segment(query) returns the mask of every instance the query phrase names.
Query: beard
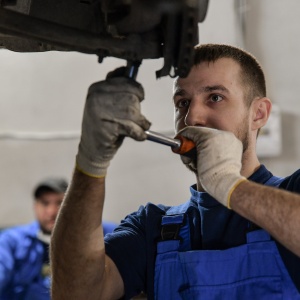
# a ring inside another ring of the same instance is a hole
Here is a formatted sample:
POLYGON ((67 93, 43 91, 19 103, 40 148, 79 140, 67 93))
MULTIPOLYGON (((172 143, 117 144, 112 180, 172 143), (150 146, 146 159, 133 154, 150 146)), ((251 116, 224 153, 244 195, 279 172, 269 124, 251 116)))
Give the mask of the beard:
POLYGON ((240 127, 235 135, 242 143, 243 147, 243 153, 244 153, 248 150, 249 144, 249 132, 248 128, 244 125, 243 127, 240 127))
MULTIPOLYGON (((247 122, 245 122, 241 121, 236 132, 233 132, 236 137, 242 142, 243 150, 243 154, 248 150, 249 144, 249 130, 247 126, 248 125, 247 122)), ((185 165, 187 168, 197 176, 197 156, 193 157, 191 163, 190 163, 187 165, 185 165)), ((248 120, 246 115, 244 119, 244 120, 248 120)))

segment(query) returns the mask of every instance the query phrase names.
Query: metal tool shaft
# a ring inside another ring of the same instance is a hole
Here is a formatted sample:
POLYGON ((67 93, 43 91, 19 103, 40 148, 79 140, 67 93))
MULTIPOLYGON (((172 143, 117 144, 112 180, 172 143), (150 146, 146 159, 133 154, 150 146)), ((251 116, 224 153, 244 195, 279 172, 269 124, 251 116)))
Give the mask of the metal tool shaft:
POLYGON ((181 141, 177 139, 173 139, 165 136, 159 133, 151 131, 147 130, 149 131, 145 131, 147 135, 147 140, 153 141, 158 143, 172 147, 174 149, 176 149, 180 147, 181 145, 181 141))

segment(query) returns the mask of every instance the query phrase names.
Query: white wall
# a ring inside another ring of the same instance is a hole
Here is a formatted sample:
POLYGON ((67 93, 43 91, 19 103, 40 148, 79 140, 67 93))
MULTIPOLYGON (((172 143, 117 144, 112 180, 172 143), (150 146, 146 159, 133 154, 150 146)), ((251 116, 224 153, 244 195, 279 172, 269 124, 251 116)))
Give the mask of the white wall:
POLYGON ((269 166, 273 172, 285 177, 299 167, 300 163, 300 101, 299 97, 300 93, 300 72, 299 68, 300 62, 299 56, 300 48, 300 23, 299 19, 300 3, 298 0, 289 0, 285 1, 275 0, 246 0, 247 8, 245 15, 246 23, 245 33, 246 35, 245 42, 247 49, 255 55, 261 62, 266 72, 268 94, 272 101, 278 105, 281 111, 282 119, 282 154, 275 158, 263 159, 262 162, 269 166))
MULTIPOLYGON (((126 63, 121 60, 108 58, 98 65, 96 56, 91 56, 78 53, 61 53, 57 52, 25 54, 1 50, 0 55, 0 133, 4 131, 45 133, 50 132, 66 133, 71 132, 79 132, 85 96, 89 85, 94 82, 103 79, 108 71, 126 63)), ((106 219, 118 221, 127 214, 149 201, 156 203, 178 204, 188 199, 189 193, 188 188, 194 181, 193 175, 185 170, 178 156, 172 153, 169 148, 147 141, 140 143, 127 139, 113 161, 109 170, 105 214, 106 219)), ((31 207, 32 201, 31 193, 36 182, 42 178, 51 175, 64 176, 70 180, 79 138, 64 140, 44 141, 0 139, 0 227, 26 222, 33 219, 31 207)), ((293 57, 279 41, 287 42, 297 36, 296 31, 290 36, 292 24, 288 21, 277 22, 276 17, 269 13, 270 25, 254 14, 266 28, 254 26, 257 22, 252 19, 248 20, 250 13, 257 9, 265 11, 268 7, 273 10, 276 5, 280 13, 285 5, 278 0, 262 1, 250 0, 254 3, 246 17, 252 29, 247 25, 247 42, 260 45, 251 48, 268 69, 268 76, 272 89, 272 95, 276 95, 276 103, 284 98, 283 107, 288 103, 292 106, 285 110, 289 115, 284 121, 288 127, 285 134, 291 130, 291 135, 284 140, 292 143, 292 147, 285 147, 285 153, 277 160, 270 160, 271 165, 280 173, 288 172, 299 158, 296 153, 299 148, 300 138, 296 136, 297 116, 300 105, 297 98, 297 73, 295 60, 275 66, 275 70, 270 68, 276 64, 271 57, 275 56, 275 62, 283 60, 281 56, 287 52, 287 60, 293 57), (271 46, 268 46, 267 40, 274 34, 271 46), (264 8, 259 7, 261 2, 266 3, 264 8), (271 77, 275 71, 277 77, 271 77)), ((142 111, 152 123, 152 130, 170 133, 173 129, 173 110, 171 100, 172 79, 166 77, 159 80, 155 80, 155 71, 163 66, 161 60, 143 61, 137 78, 145 88, 146 98, 142 105, 142 111)), ((245 1, 223 0, 211 0, 206 21, 200 25, 200 43, 212 42, 225 43, 242 46, 244 42, 241 35, 240 16, 237 12, 245 1)), ((289 0, 294 6, 285 13, 293 14, 296 21, 296 12, 300 7, 300 3, 289 0)), ((294 40, 293 49, 294 56, 300 47, 300 43, 294 40)))

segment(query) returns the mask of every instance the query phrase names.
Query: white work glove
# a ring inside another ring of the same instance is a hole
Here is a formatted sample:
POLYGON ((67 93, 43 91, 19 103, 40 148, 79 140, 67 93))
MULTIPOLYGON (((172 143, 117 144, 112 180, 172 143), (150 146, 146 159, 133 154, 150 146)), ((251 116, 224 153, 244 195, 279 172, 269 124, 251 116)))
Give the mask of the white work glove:
POLYGON ((230 198, 231 194, 238 184, 247 179, 240 174, 242 163, 241 163, 243 148, 241 141, 237 139, 233 133, 209 128, 189 126, 177 133, 191 140, 195 143, 197 151, 197 157, 192 158, 181 155, 182 162, 194 170, 203 189, 226 207, 230 208, 230 198))
POLYGON ((140 103, 144 97, 144 92, 142 86, 134 80, 124 77, 114 77, 92 84, 89 89, 85 105, 83 116, 81 138, 78 153, 76 159, 76 168, 86 175, 97 178, 106 176, 107 169, 111 160, 122 143, 125 136, 129 136, 136 140, 142 141, 146 139, 146 135, 144 131, 149 129, 151 123, 140 113, 140 103))

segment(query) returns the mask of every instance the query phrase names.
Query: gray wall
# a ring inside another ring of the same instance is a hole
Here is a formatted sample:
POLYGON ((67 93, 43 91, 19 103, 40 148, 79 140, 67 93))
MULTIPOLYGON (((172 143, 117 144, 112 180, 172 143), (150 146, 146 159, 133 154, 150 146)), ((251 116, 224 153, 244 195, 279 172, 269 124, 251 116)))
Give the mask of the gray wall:
POLYGON ((266 158, 261 161, 271 167, 272 171, 283 176, 293 172, 300 164, 300 103, 299 99, 300 91, 300 72, 299 68, 300 64, 299 56, 300 50, 300 22, 299 18, 300 6, 300 2, 296 0, 278 1, 280 0, 247 0, 248 8, 245 14, 245 47, 257 57, 261 61, 266 73, 268 94, 272 101, 280 107, 282 118, 282 151, 281 155, 275 158, 266 158))
MULTIPOLYGON (((13 139, 0 138, 0 227, 27 222, 33 219, 32 208, 32 190, 37 181, 44 177, 56 175, 71 178, 78 142, 82 112, 87 89, 91 83, 103 79, 108 71, 126 63, 121 60, 110 58, 98 65, 96 56, 77 53, 58 53, 60 52, 23 54, 2 50, 0 54, 0 134, 10 132, 18 134, 19 138, 13 139), (30 135, 31 139, 25 139, 24 134, 30 135), (50 135, 57 138, 50 140, 50 135)), ((286 175, 299 165, 300 159, 298 152, 300 140, 299 134, 296 130, 299 126, 300 103, 298 99, 300 84, 297 56, 300 46, 298 39, 300 28, 297 20, 300 3, 296 0, 281 1, 277 0, 238 1, 230 0, 211 0, 206 21, 200 25, 200 43, 212 42, 227 43, 245 47, 259 58, 267 72, 269 94, 280 107, 283 117, 283 153, 277 158, 263 158, 264 162, 280 175, 286 175)), ((179 157, 171 152, 169 148, 147 141, 140 143, 127 139, 111 164, 107 180, 107 194, 105 210, 105 218, 117 222, 140 205, 149 202, 169 204, 178 204, 188 199, 189 193, 188 187, 194 182, 194 177, 182 165, 179 157)), ((142 111, 152 123, 152 130, 171 134, 173 130, 173 110, 171 100, 172 79, 168 78, 155 79, 155 71, 163 66, 161 60, 143 61, 138 78, 145 88, 146 98, 142 104, 142 111)))

